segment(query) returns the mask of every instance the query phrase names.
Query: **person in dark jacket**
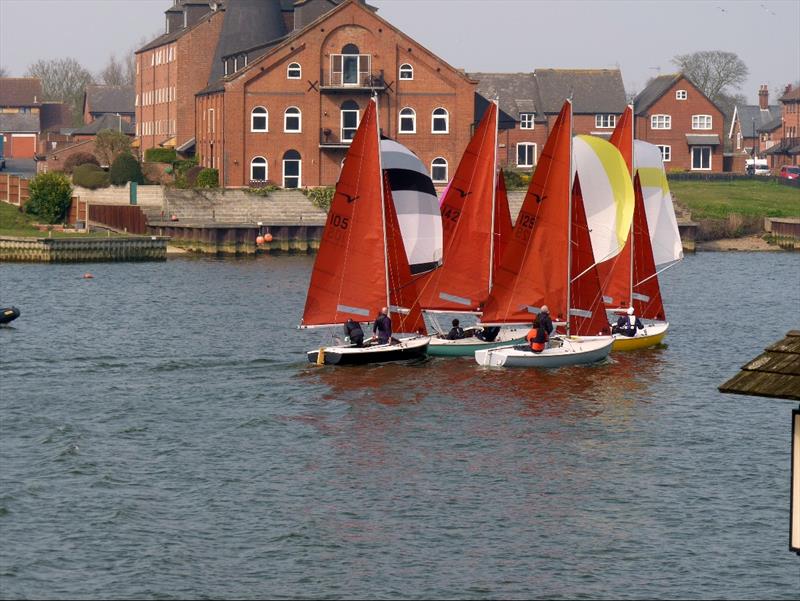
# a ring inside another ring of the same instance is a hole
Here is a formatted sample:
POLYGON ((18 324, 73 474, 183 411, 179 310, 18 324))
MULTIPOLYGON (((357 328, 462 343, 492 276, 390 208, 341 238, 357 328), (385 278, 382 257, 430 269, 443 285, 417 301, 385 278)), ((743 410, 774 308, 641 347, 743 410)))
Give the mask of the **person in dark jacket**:
POLYGON ((359 323, 350 318, 348 318, 344 325, 344 331, 346 340, 358 347, 363 347, 364 333, 359 323))
POLYGON ((448 334, 446 338, 449 340, 453 340, 464 339, 465 335, 463 328, 460 327, 460 323, 458 319, 452 319, 452 327, 448 334))
POLYGON ((549 309, 547 305, 542 305, 540 312, 538 316, 539 322, 541 326, 545 331, 548 337, 553 334, 554 326, 551 317, 549 313, 549 309))
POLYGON ((484 326, 482 330, 481 330, 476 333, 476 337, 481 340, 487 342, 493 342, 496 338, 500 331, 500 326, 484 326))
POLYGON ((530 349, 535 353, 540 353, 545 350, 549 336, 545 328, 541 323, 538 315, 533 322, 533 326, 526 335, 526 339, 530 345, 530 349))
POLYGON ((613 332, 621 334, 628 337, 634 337, 639 329, 643 329, 644 325, 638 317, 634 315, 634 307, 629 307, 626 315, 620 316, 613 330, 613 332))
POLYGON ((387 307, 383 307, 375 321, 373 327, 373 337, 377 334, 378 342, 381 344, 386 344, 391 340, 392 334, 392 326, 391 319, 388 315, 388 311, 387 307))

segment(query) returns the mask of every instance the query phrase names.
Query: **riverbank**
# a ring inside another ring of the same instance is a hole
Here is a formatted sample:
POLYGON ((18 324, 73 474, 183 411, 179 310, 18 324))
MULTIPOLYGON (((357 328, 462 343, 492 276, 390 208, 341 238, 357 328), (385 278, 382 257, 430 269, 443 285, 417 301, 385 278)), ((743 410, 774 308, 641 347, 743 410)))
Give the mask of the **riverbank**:
POLYGON ((761 236, 754 235, 737 238, 727 238, 715 240, 698 242, 696 244, 696 252, 703 252, 736 251, 755 252, 778 252, 786 250, 775 244, 771 244, 761 236))

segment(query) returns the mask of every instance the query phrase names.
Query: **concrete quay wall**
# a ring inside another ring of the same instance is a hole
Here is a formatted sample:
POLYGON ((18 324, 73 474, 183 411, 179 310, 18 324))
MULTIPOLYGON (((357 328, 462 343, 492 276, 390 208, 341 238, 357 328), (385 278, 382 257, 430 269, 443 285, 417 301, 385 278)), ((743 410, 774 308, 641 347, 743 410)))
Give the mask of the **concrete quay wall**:
POLYGON ((166 259, 167 239, 161 237, 142 237, 110 238, 47 238, 0 237, 0 261, 29 262, 87 262, 110 261, 157 261, 166 259))

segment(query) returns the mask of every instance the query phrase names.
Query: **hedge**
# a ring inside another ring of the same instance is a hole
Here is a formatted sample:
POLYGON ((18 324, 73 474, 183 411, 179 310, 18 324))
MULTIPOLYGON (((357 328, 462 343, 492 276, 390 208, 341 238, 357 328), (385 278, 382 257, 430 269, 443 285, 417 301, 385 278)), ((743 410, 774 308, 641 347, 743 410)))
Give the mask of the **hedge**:
POLYGON ((219 185, 219 177, 217 169, 209 168, 204 168, 197 176, 196 182, 195 186, 201 188, 217 188, 219 185))
POLYGON ((136 182, 140 184, 144 182, 144 178, 140 164, 133 156, 127 153, 122 153, 115 158, 109 171, 110 180, 113 185, 123 185, 129 182, 136 182))
POLYGON ((77 166, 73 171, 73 184, 91 189, 96 189, 110 186, 110 179, 108 174, 99 167, 90 163, 77 166))
POLYGON ((99 167, 99 161, 94 155, 88 152, 77 152, 70 155, 65 160, 63 168, 64 172, 69 174, 73 173, 75 167, 84 164, 93 164, 99 167))
POLYGON ((145 151, 145 161, 148 162, 173 163, 177 160, 177 154, 175 149, 155 147, 157 148, 150 148, 145 151))

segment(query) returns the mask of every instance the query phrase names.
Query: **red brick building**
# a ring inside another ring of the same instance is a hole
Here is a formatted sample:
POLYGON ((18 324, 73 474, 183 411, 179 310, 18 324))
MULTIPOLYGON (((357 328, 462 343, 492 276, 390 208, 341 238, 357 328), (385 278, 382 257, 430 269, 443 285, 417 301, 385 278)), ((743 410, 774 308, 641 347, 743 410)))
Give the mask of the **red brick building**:
POLYGON ((767 85, 761 85, 759 89, 759 105, 736 104, 735 106, 728 137, 730 143, 732 160, 730 170, 735 173, 745 173, 745 161, 754 157, 763 158, 763 153, 776 143, 772 138, 774 132, 781 129, 781 105, 769 105, 769 91, 767 85))
POLYGON ((793 88, 789 83, 779 101, 781 105, 781 126, 775 131, 774 144, 764 153, 767 157, 772 171, 776 174, 782 165, 800 165, 800 87, 793 88))
POLYGON ((33 158, 36 152, 40 127, 40 113, 42 105, 42 87, 41 80, 37 78, 0 78, 0 134, 3 138, 3 147, 2 154, 7 158, 33 158))
POLYGON ((672 171, 723 172, 723 148, 722 141, 724 116, 721 110, 690 81, 681 73, 655 77, 634 101, 635 116, 635 138, 660 146, 665 168, 672 171))
POLYGON ((176 0, 176 4, 166 11, 166 32, 135 52, 136 72, 134 104, 137 142, 142 152, 149 148, 163 146, 189 149, 193 144, 195 133, 195 94, 207 86, 224 14, 221 3, 191 0, 176 0))
MULTIPOLYGON (((330 185, 336 182, 344 156, 371 94, 378 94, 381 131, 412 149, 431 170, 434 182, 444 184, 451 176, 469 139, 474 116, 475 81, 437 57, 376 14, 373 8, 355 0, 347 0, 338 5, 330 0, 307 0, 294 4, 294 31, 264 49, 232 55, 222 54, 228 73, 197 96, 197 152, 203 165, 220 169, 220 182, 227 187, 259 185, 268 181, 287 187, 330 185)), ((231 2, 228 12, 237 6, 231 2)))
POLYGON ((499 122, 498 159, 502 166, 531 171, 537 163, 539 154, 566 99, 571 97, 573 101, 574 129, 576 134, 591 134, 609 138, 626 105, 624 86, 620 70, 598 69, 537 69, 532 73, 470 73, 470 77, 478 81, 474 121, 479 121, 489 101, 497 98, 500 110, 499 122))

